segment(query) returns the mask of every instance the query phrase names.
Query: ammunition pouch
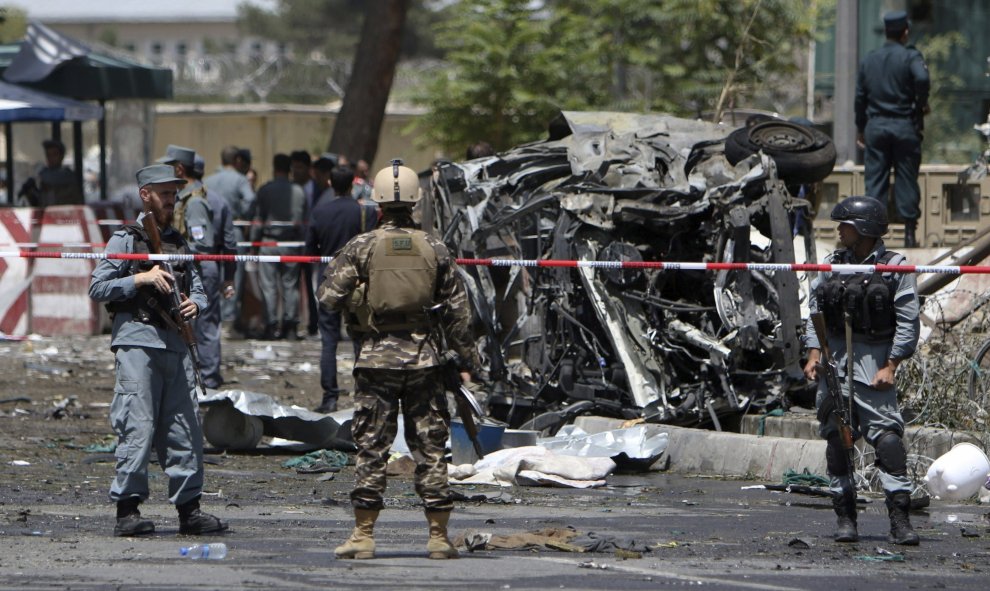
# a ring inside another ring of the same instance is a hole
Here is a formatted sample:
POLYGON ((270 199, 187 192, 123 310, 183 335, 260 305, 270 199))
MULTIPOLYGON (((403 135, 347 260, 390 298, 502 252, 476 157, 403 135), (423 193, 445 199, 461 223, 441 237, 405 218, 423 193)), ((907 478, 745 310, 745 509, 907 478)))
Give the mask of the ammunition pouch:
MULTIPOLYGON (((874 343, 890 341, 896 330, 896 313, 893 305, 896 287, 896 279, 892 273, 848 274, 833 273, 819 288, 816 295, 824 315, 829 334, 835 337, 843 337, 845 333, 845 313, 849 313, 853 334, 856 340, 874 343)), ((888 264, 898 253, 891 251, 886 251, 876 264, 888 264)))
POLYGON ((345 313, 344 318, 349 332, 356 335, 365 334, 371 332, 372 316, 372 312, 367 300, 367 283, 360 283, 352 292, 345 307, 345 313))
POLYGON ((105 306, 112 320, 119 313, 128 313, 132 316, 132 320, 151 325, 164 329, 168 328, 166 322, 155 308, 155 306, 148 303, 148 298, 153 298, 157 304, 158 309, 168 310, 169 306, 162 296, 164 294, 151 293, 144 289, 139 289, 138 296, 122 302, 109 302, 105 306))
MULTIPOLYGON (((161 316, 162 312, 169 313, 172 307, 169 295, 161 293, 151 286, 140 287, 136 296, 128 300, 108 302, 105 306, 112 319, 119 313, 129 313, 133 320, 163 328, 169 328, 166 322, 161 316)), ((171 272, 181 293, 188 296, 191 288, 191 275, 185 262, 172 265, 171 272)), ((134 237, 133 252, 137 254, 149 254, 149 242, 143 228, 138 225, 128 225, 122 229, 134 237)), ((163 252, 170 254, 186 254, 188 251, 184 243, 176 240, 168 241, 163 236, 162 243, 163 252)), ((128 261, 128 271, 130 275, 148 271, 159 263, 155 261, 128 261)))

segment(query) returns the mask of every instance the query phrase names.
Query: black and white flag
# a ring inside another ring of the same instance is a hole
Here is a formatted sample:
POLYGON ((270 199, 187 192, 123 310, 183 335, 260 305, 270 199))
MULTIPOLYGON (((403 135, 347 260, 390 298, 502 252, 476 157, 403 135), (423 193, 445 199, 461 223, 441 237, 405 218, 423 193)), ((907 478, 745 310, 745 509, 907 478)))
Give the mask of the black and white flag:
POLYGON ((19 51, 5 71, 3 76, 7 81, 17 83, 41 81, 61 64, 72 59, 89 54, 90 48, 81 42, 61 34, 36 21, 30 21, 27 27, 26 35, 19 51))

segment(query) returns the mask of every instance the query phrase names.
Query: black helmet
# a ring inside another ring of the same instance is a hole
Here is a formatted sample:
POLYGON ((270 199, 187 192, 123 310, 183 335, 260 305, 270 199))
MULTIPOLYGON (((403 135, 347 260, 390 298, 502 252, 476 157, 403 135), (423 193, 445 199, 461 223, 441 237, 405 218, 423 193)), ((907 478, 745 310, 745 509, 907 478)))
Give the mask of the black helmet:
POLYGON ((860 235, 868 237, 879 238, 888 232, 888 221, 886 208, 882 202, 872 197, 866 196, 851 196, 838 203, 832 211, 830 216, 833 221, 851 223, 860 235))

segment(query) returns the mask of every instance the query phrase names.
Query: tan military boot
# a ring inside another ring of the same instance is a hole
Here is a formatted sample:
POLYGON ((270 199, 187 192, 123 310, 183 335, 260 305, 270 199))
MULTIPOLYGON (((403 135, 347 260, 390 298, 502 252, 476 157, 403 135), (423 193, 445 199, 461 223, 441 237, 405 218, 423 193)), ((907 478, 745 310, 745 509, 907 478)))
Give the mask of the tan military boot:
POLYGON ((334 550, 335 556, 340 559, 374 559, 375 543, 373 536, 373 528, 379 514, 378 510, 355 509, 355 526, 348 540, 334 550))
POLYGON ((450 511, 426 511, 426 516, 429 523, 429 537, 427 548, 430 559, 446 559, 459 558, 459 553, 454 547, 448 539, 447 528, 450 516, 450 511))

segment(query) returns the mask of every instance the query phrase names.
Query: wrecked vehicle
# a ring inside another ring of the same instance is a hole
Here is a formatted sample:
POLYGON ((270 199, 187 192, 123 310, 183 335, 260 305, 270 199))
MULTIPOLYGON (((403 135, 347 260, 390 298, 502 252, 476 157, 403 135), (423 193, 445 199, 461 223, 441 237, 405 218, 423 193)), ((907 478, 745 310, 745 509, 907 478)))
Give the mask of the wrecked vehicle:
MULTIPOLYGON (((801 370, 800 277, 792 271, 761 272, 463 265, 462 270, 483 336, 482 354, 490 371, 489 414, 513 426, 551 433, 579 414, 593 414, 688 426, 719 425, 723 417, 780 406, 786 394, 809 389, 801 370)), ((661 115, 563 112, 550 126, 549 140, 523 145, 495 156, 459 163, 442 162, 436 167, 422 214, 423 227, 433 226, 457 257, 476 259, 795 263, 795 241, 804 246, 800 262, 816 260, 810 224, 794 222, 807 215, 808 202, 795 196, 794 184, 818 182, 828 173, 820 163, 805 177, 791 168, 787 185, 778 177, 773 159, 762 152, 746 157, 737 154, 735 167, 726 159, 725 144, 733 128, 661 115)), ((762 122, 761 136, 785 152, 796 136, 791 130, 776 134, 762 122)), ((834 161, 834 147, 814 144, 817 135, 812 143, 794 147, 834 161)))

